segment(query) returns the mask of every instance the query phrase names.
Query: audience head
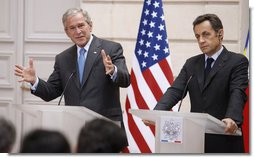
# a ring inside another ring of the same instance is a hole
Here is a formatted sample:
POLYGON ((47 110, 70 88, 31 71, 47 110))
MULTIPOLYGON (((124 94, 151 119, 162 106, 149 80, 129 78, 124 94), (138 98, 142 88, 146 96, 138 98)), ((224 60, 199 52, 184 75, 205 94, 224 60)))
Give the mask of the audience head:
POLYGON ((70 146, 65 136, 59 132, 57 131, 45 130, 41 129, 37 129, 37 130, 32 131, 29 133, 24 137, 20 153, 70 153, 71 151, 70 146))
POLYGON ((110 121, 108 121, 104 119, 95 119, 85 124, 81 130, 79 135, 77 152, 80 153, 117 153, 121 152, 124 147, 126 147, 126 136, 124 130, 114 123, 110 121))
POLYGON ((1 117, 0 118, 0 153, 7 153, 11 152, 13 146, 16 138, 16 131, 14 125, 9 121, 8 121, 5 119, 1 117))

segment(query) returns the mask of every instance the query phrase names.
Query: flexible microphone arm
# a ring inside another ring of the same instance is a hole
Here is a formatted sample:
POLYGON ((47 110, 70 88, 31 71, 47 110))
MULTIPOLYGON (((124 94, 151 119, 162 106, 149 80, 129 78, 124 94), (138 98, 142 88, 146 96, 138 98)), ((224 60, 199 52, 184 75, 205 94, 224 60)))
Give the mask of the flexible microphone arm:
POLYGON ((61 95, 60 99, 58 103, 58 105, 60 105, 62 98, 64 94, 64 92, 65 92, 69 82, 73 75, 74 75, 75 71, 73 71, 69 77, 63 91, 61 95))
POLYGON ((184 88, 183 95, 182 95, 180 103, 178 109, 178 111, 179 113, 182 103, 184 97, 189 83, 193 76, 194 75, 191 75, 188 80, 184 88))

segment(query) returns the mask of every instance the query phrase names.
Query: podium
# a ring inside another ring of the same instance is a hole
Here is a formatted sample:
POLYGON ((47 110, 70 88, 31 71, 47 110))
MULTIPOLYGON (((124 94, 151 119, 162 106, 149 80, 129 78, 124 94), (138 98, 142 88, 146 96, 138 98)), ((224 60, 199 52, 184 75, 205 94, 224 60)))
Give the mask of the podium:
MULTIPOLYGON (((167 111, 152 110, 148 110, 130 109, 129 113, 140 118, 144 120, 149 120, 155 122, 155 153, 204 153, 204 147, 205 133, 216 134, 221 134, 225 135, 226 133, 224 132, 225 124, 221 121, 214 117, 208 114, 204 113, 187 113, 167 111)), ((241 135, 241 131, 239 129, 234 135, 238 136, 241 135)))
POLYGON ((17 136, 16 143, 14 147, 14 153, 19 152, 21 143, 23 136, 32 130, 37 129, 37 128, 51 130, 55 130, 59 131, 65 135, 70 144, 73 150, 77 145, 78 136, 81 128, 84 126, 87 121, 90 121, 96 118, 106 119, 109 120, 109 119, 93 111, 82 106, 66 106, 44 105, 13 105, 12 108, 15 114, 15 119, 13 122, 15 123, 17 136))

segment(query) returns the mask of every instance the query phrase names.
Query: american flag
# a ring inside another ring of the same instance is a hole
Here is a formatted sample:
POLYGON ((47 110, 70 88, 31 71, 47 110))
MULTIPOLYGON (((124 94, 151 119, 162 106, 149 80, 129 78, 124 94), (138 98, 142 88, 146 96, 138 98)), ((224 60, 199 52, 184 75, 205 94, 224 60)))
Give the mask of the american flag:
POLYGON ((126 107, 124 115, 124 122, 129 144, 128 150, 132 153, 149 153, 154 152, 155 148, 154 128, 148 127, 143 123, 141 119, 131 115, 128 111, 130 109, 153 109, 163 94, 167 89, 173 82, 173 77, 171 69, 170 54, 166 30, 165 19, 162 4, 162 0, 144 0, 144 3, 138 34, 135 50, 135 55, 133 58, 133 66, 131 70, 131 84, 128 88, 128 91, 126 101, 126 107))

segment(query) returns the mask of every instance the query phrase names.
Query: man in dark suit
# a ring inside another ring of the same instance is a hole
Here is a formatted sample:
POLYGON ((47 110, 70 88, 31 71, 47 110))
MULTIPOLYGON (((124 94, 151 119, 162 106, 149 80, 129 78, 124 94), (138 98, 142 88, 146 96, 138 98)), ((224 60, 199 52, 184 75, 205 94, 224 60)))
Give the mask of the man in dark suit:
MULTIPOLYGON (((248 82, 248 61, 246 57, 242 55, 228 51, 222 44, 223 36, 224 33, 221 21, 215 14, 207 14, 197 17, 193 23, 193 29, 200 48, 203 54, 192 57, 186 61, 179 75, 175 80, 171 88, 169 87, 154 109, 157 110, 169 110, 181 100, 183 95, 185 97, 188 90, 191 103, 191 112, 207 113, 221 120, 226 124, 225 133, 234 134, 238 128, 240 128, 243 121, 243 110, 246 99, 245 89, 247 88, 248 82), (184 90, 187 85, 187 90, 184 95, 184 90), (209 66, 211 66, 211 70, 207 70, 209 66), (207 62, 210 60, 210 64, 207 62)), ((243 140, 242 136, 223 135, 205 134, 205 152, 209 153, 213 152, 218 153, 222 152, 223 153, 244 152, 243 140)), ((149 124, 146 119, 144 122, 149 124)))
POLYGON ((31 90, 33 94, 40 97, 46 101, 50 101, 60 96, 64 92, 65 105, 84 106, 98 113, 115 121, 122 121, 122 113, 119 95, 119 87, 128 87, 130 83, 130 77, 123 54, 122 46, 118 43, 101 39, 92 34, 92 22, 90 17, 87 12, 80 9, 74 8, 66 11, 62 19, 65 31, 67 35, 75 44, 56 56, 55 61, 54 70, 46 82, 36 76, 36 75, 32 59, 29 60, 29 67, 25 68, 19 65, 15 65, 15 75, 20 76, 21 77, 20 82, 25 81, 32 84, 31 90))

